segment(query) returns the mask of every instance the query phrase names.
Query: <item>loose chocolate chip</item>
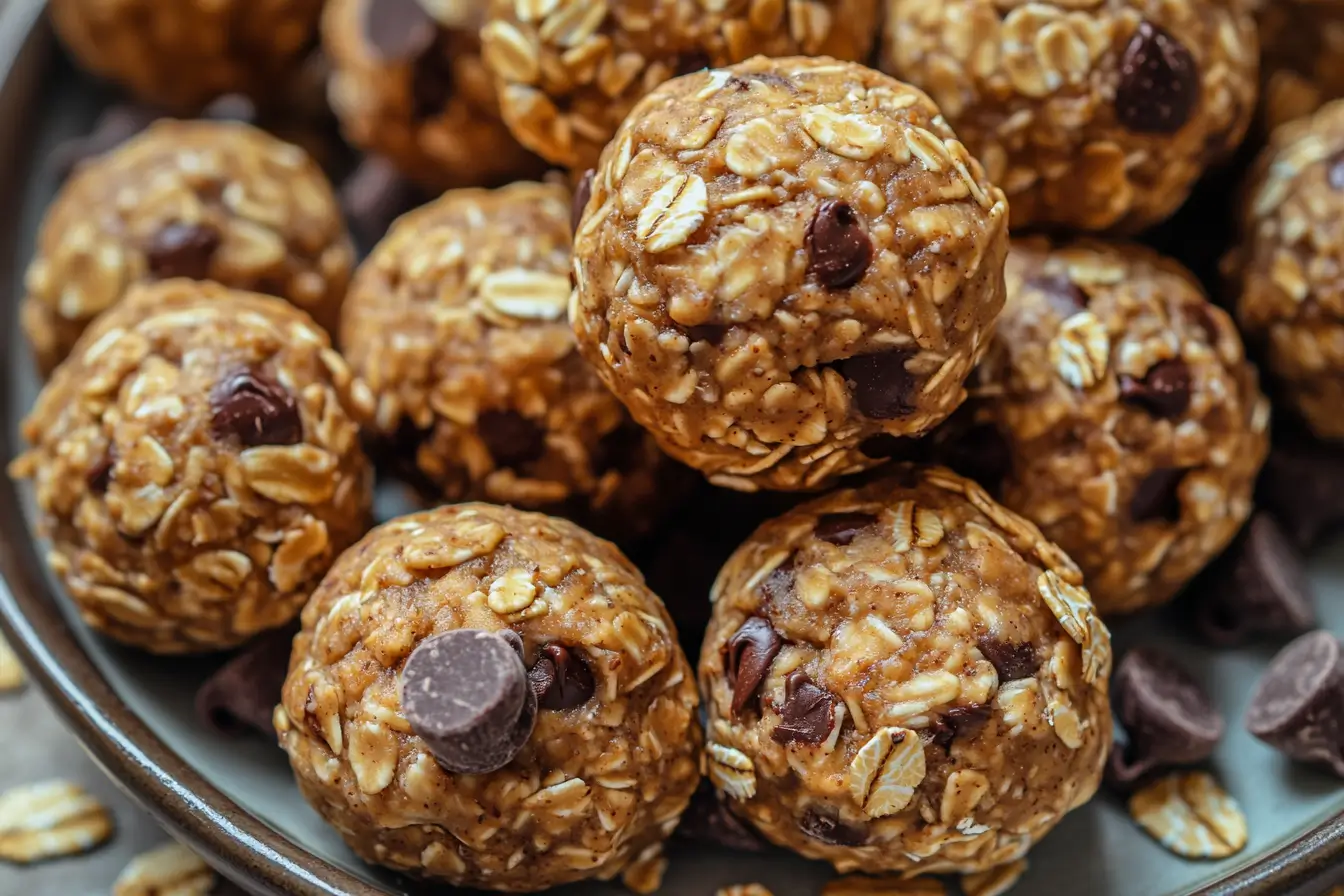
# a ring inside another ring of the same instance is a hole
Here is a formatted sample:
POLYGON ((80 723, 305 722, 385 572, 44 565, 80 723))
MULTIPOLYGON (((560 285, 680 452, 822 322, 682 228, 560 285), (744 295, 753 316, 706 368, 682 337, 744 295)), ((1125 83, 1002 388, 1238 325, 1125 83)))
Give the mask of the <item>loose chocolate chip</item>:
POLYGON ((113 469, 116 461, 115 445, 109 444, 103 453, 86 472, 86 483, 91 492, 98 494, 105 493, 111 482, 113 469))
POLYGON ((1004 683, 1033 676, 1040 666, 1041 661, 1034 645, 1024 642, 1009 642, 990 637, 981 637, 978 642, 978 647, 986 659, 996 669, 1000 682, 1004 683))
POLYGON ((202 113, 202 118, 217 121, 231 121, 252 124, 256 122, 258 117, 256 105, 251 99, 242 94, 232 93, 219 97, 206 106, 202 113))
POLYGON ((1327 179, 1330 186, 1336 190, 1344 190, 1344 152, 1336 154, 1328 160, 1327 179))
POLYGON ((940 446, 936 458, 954 471, 982 485, 992 494, 999 494, 1003 483, 1012 470, 1012 454, 1008 442, 996 426, 990 423, 979 423, 952 437, 946 444, 940 446))
POLYGON ((754 616, 747 619, 726 644, 723 651, 727 680, 733 691, 731 707, 735 718, 755 697, 766 675, 773 660, 783 646, 783 640, 768 620, 762 617, 754 616))
POLYGON ((968 706, 955 707, 943 713, 931 726, 932 742, 949 751, 952 742, 959 736, 974 737, 992 715, 989 707, 980 703, 968 706))
POLYGON ((490 773, 510 763, 527 741, 536 722, 537 703, 520 656, 521 640, 511 631, 499 633, 459 628, 423 640, 409 656, 399 678, 402 710, 413 731, 421 738, 442 767, 451 773, 478 774, 490 773))
POLYGON ((796 558, 792 555, 766 577, 759 586, 763 596, 767 602, 777 603, 786 600, 793 594, 796 578, 794 564, 796 558))
POLYGON ((1116 669, 1113 686, 1117 717, 1128 738, 1126 748, 1114 749, 1108 774, 1114 783, 1127 786, 1156 770, 1172 766, 1202 762, 1210 757, 1225 728, 1223 719, 1201 687, 1174 659, 1153 648, 1136 648, 1126 654, 1116 669))
POLYGON ((1120 79, 1116 89, 1114 105, 1118 122, 1132 132, 1148 134, 1174 134, 1190 119, 1199 101, 1200 79, 1197 64, 1188 49, 1161 27, 1143 20, 1124 50, 1120 65, 1120 79))
POLYGON ((196 716, 208 727, 225 736, 236 737, 248 734, 258 734, 274 743, 275 733, 272 720, 286 675, 295 629, 291 627, 265 634, 227 662, 211 675, 195 693, 196 716))
POLYGON ((844 824, 839 819, 819 812, 810 807, 799 821, 799 829, 806 835, 821 842, 838 846, 858 847, 867 842, 867 831, 844 824))
POLYGON ((1191 394, 1191 377, 1188 365, 1182 359, 1172 359, 1159 362, 1149 369, 1142 379, 1136 379, 1122 374, 1119 378, 1120 396, 1122 401, 1138 405, 1154 416, 1167 419, 1173 419, 1185 413, 1189 406, 1191 394))
POLYGON ((542 648, 540 657, 528 674, 529 684, 541 708, 551 710, 564 710, 583 705, 592 697, 595 687, 591 671, 586 663, 578 653, 559 644, 551 643, 542 648))
POLYGON ((859 411, 871 419, 896 419, 907 415, 915 410, 912 398, 916 378, 907 371, 905 365, 912 353, 905 349, 893 349, 883 352, 857 356, 840 361, 837 368, 848 384, 859 411))
POLYGON ((1136 487, 1130 503, 1130 519, 1136 523, 1157 520, 1179 522, 1181 510, 1179 495, 1179 486, 1187 470, 1178 468, 1159 468, 1150 472, 1136 487))
POLYGON ((1274 432, 1270 454, 1257 485, 1256 498, 1258 505, 1275 517, 1290 540, 1302 551, 1310 551, 1327 535, 1344 525, 1344 459, 1336 448, 1295 430, 1274 432))
POLYGON ((582 176, 572 198, 571 217, 572 232, 577 232, 584 210, 591 197, 592 187, 595 176, 595 169, 589 168, 582 176))
POLYGON ((438 31, 437 23, 427 12, 419 0, 371 0, 364 4, 363 31, 364 38, 377 59, 385 63, 399 63, 415 59, 427 51, 434 42, 438 31))
POLYGON ((50 163, 58 178, 63 180, 82 164, 115 148, 141 132, 161 116, 159 111, 148 106, 117 104, 108 107, 99 117, 88 135, 68 140, 59 144, 52 153, 50 163))
POLYGON ((155 234, 146 249, 146 254, 149 270, 157 278, 183 277, 200 280, 209 278, 212 257, 222 241, 220 235, 213 227, 203 223, 190 223, 174 222, 166 225, 155 234))
POLYGON ((242 445, 249 447, 264 445, 292 445, 303 441, 302 421, 293 396, 280 384, 264 372, 239 367, 221 378, 211 391, 212 433, 220 441, 238 440, 242 445))
POLYGON ((768 845, 729 809, 722 797, 708 781, 702 781, 692 798, 674 835, 681 840, 732 850, 757 853, 765 851, 768 845))
POLYGON ((809 272, 813 273, 826 289, 846 289, 859 282, 867 271, 873 256, 873 245, 860 215, 849 204, 833 200, 825 200, 819 207, 807 229, 807 243, 809 255, 809 272))
POLYGON ((339 193, 341 205, 354 235, 364 246, 371 246, 381 240, 394 220, 417 206, 422 198, 420 191, 387 160, 380 157, 365 157, 341 185, 339 193))
POLYGON ((531 420, 512 410, 488 410, 478 414, 477 429, 492 457, 500 467, 515 469, 540 458, 546 452, 545 431, 531 420))
POLYGON ((1236 646, 1263 636, 1297 635, 1312 629, 1316 623, 1314 592, 1305 571, 1303 560, 1271 515, 1258 511, 1231 547, 1194 586, 1195 621, 1201 636, 1217 646, 1236 646))
POLYGON ((713 59, 701 49, 682 53, 677 56, 673 68, 675 77, 690 74, 711 67, 713 59))
POLYGON ((859 532, 877 522, 877 517, 871 514, 852 512, 822 515, 818 520, 814 530, 815 537, 832 544, 843 546, 849 545, 859 532))
POLYGON ((782 720, 772 733, 772 739, 781 744, 795 743, 820 744, 826 740, 834 726, 836 699, 831 693, 813 683, 806 673, 796 670, 786 677, 784 704, 780 708, 782 720))
POLYGON ((1062 318, 1068 318, 1088 307, 1088 298, 1085 292, 1066 276, 1059 274, 1037 276, 1026 281, 1025 286, 1042 293, 1053 310, 1062 318))
POLYGON ((1344 777, 1344 644, 1332 633, 1321 630, 1304 635, 1287 645, 1273 660, 1256 687, 1245 720, 1246 728, 1259 739, 1299 761, 1325 764, 1337 775, 1344 777))

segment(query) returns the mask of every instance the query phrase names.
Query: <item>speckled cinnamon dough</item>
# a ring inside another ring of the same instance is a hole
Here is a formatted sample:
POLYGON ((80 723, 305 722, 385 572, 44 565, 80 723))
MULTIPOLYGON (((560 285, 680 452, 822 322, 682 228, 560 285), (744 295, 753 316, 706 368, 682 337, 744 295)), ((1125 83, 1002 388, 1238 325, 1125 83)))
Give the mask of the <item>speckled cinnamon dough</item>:
POLYGON ((339 560, 307 605, 275 723, 304 795, 363 858, 398 870, 456 885, 522 891, 588 878, 611 878, 637 856, 636 867, 648 861, 677 822, 699 779, 700 744, 695 683, 667 613, 633 566, 613 546, 562 520, 488 505, 464 504, 406 517, 378 527, 339 560), (403 715, 397 682, 412 651, 431 636, 466 628, 521 635, 522 658, 536 680, 537 666, 558 656, 585 669, 592 680, 567 699, 552 700, 543 686, 532 735, 508 764, 489 774, 446 773, 403 715))
POLYGON ((276 85, 292 75, 315 39, 322 0, 60 0, 53 0, 48 4, 55 29, 78 63, 92 72, 120 83, 141 99, 178 112, 192 113, 219 96, 239 91, 264 102, 275 96, 276 85))
POLYGON ((372 399, 309 317, 278 299, 179 279, 132 288, 125 301, 98 319, 44 389, 21 431, 32 447, 13 462, 9 474, 33 480, 42 533, 53 542, 47 557, 90 625, 117 640, 161 654, 225 649, 294 617, 335 556, 364 533, 370 513, 372 474, 358 443, 358 426, 372 410, 372 399))
POLYGON ((1007 262, 1008 301, 987 358, 973 376, 968 413, 974 424, 949 462, 960 460, 1008 507, 1034 521, 1080 564, 1097 608, 1104 613, 1127 612, 1166 601, 1225 547, 1250 514, 1254 481, 1267 453, 1269 408, 1228 314, 1210 303, 1184 267, 1147 249, 1125 243, 1077 242, 1053 247, 1043 240, 1015 241, 1007 262))
POLYGON ((48 208, 38 234, 36 252, 27 269, 20 320, 42 371, 48 373, 64 358, 90 320, 119 301, 133 284, 174 277, 214 280, 231 287, 278 295, 307 312, 324 328, 334 329, 354 262, 353 250, 329 182, 305 151, 243 123, 225 121, 161 121, 106 155, 81 165, 48 208))
POLYGON ((866 61, 877 33, 879 0, 637 0, 612 4, 602 0, 490 0, 489 18, 481 33, 485 61, 498 80, 503 118, 520 141, 550 162, 580 171, 595 165, 603 148, 641 97, 671 77, 744 60, 753 56, 814 55, 866 61))
POLYGON ((581 349, 605 381, 669 454, 709 475, 714 483, 740 489, 809 489, 881 462, 874 444, 924 433, 950 414, 964 398, 963 381, 985 348, 1003 300, 1002 261, 1007 245, 1007 205, 923 94, 860 65, 827 59, 757 58, 733 67, 694 74, 666 83, 640 102, 602 157, 575 240, 575 293, 570 315, 581 349))
POLYGON ((1253 114, 1257 91, 1258 48, 1255 25, 1247 0, 1056 0, 1052 2, 1003 2, 999 0, 885 0, 887 14, 881 68, 929 92, 963 141, 1008 196, 1014 229, 1034 225, 1054 225, 1085 230, 1136 231, 1163 219, 1179 207, 1204 169, 1236 148, 1253 114))
POLYGON ((1069 811, 1085 803, 1096 791, 1112 736, 1107 684, 1111 665, 1110 636, 1094 612, 1078 568, 1031 524, 996 504, 981 487, 942 468, 899 465, 888 478, 816 499, 764 524, 728 561, 713 589, 714 610, 700 659, 700 682, 708 707, 707 763, 710 777, 731 808, 775 843, 833 864, 841 871, 928 873, 980 871, 1018 859, 1069 811))
POLYGON ((1344 95, 1344 3, 1339 0, 1259 0, 1257 19, 1262 48, 1262 114, 1268 130, 1297 118, 1309 115, 1325 103, 1344 95))

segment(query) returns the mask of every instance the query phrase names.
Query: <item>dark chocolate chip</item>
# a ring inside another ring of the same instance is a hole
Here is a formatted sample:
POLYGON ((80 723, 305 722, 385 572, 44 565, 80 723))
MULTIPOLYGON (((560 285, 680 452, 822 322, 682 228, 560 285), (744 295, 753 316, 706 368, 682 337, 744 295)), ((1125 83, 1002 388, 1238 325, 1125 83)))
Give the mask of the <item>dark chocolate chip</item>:
POLYGON ((702 50, 694 50, 678 54, 673 65, 674 76, 680 76, 690 74, 708 68, 712 66, 712 58, 702 50))
POLYGON ((1344 190, 1344 152, 1333 155, 1328 161, 1327 180, 1330 186, 1336 190, 1344 190))
POLYGON ((559 644, 553 643, 541 648, 541 655, 528 674, 529 684, 540 706, 549 710, 564 710, 583 705, 592 697, 595 689, 594 679, 588 665, 577 652, 559 644))
POLYGON ((998 494, 1012 469, 1012 454, 1008 442, 997 427, 990 423, 978 423, 958 434, 939 448, 936 458, 954 471, 982 485, 993 494, 998 494))
POLYGON ((1114 104, 1117 119, 1122 126, 1135 133, 1154 134, 1175 134, 1189 120, 1199 101, 1201 79, 1196 62, 1188 49, 1165 30, 1147 21, 1142 21, 1123 52, 1114 104))
POLYGON ((418 0, 370 0, 364 4, 363 29, 364 39, 377 59, 386 63, 406 62, 420 57, 434 44, 439 26, 418 0))
POLYGON ((86 474, 86 483, 91 492, 98 494, 104 494, 112 481, 112 474, 116 461, 115 445, 109 444, 106 449, 88 470, 86 474))
POLYGON ((772 739, 781 744, 797 743, 820 744, 826 740, 834 726, 836 698, 831 693, 818 686, 803 671, 795 670, 786 679, 784 704, 779 708, 782 720, 772 733, 772 739))
POLYGON ((978 647, 985 658, 997 671, 1000 683, 1004 683, 1033 676, 1040 666, 1041 661, 1034 645, 1024 642, 1009 642, 990 637, 981 637, 978 642, 978 647))
POLYGON ((1182 359, 1172 359, 1157 362, 1141 380, 1125 375, 1119 375, 1120 400, 1140 406, 1153 416, 1168 419, 1180 417, 1188 409, 1191 395, 1191 377, 1188 365, 1182 359))
POLYGON ((786 600, 791 597, 794 591, 796 576, 794 565, 795 557, 791 556, 764 578, 759 587, 766 601, 776 603, 786 600))
POLYGON ((90 134, 62 142, 52 151, 51 164, 58 178, 63 180, 82 164, 115 148, 140 133, 161 116, 159 111, 148 106, 117 104, 108 107, 98 118, 90 134))
POLYGON ((1223 719, 1201 687, 1174 659, 1152 648, 1137 648, 1128 652, 1117 666, 1112 684, 1117 717, 1128 739, 1126 748, 1114 750, 1109 775, 1118 784, 1129 784, 1158 769, 1201 762, 1210 757, 1225 728, 1223 719))
POLYGON ((729 326, 711 323, 686 327, 686 336, 691 343, 704 342, 716 346, 720 344, 729 331, 729 326))
POLYGON ((731 709, 735 718, 755 698, 773 660, 783 646, 783 640, 767 619, 757 616, 748 618, 724 646, 723 653, 727 682, 733 690, 731 709))
POLYGON ((1270 453, 1257 485, 1256 496, 1257 504, 1275 517, 1290 540, 1302 551, 1310 551, 1327 535, 1344 525, 1344 460, 1337 448, 1295 431, 1275 431, 1270 453))
POLYGON ((210 395, 212 414, 212 434, 220 441, 238 440, 244 446, 297 444, 303 440, 303 425, 295 400, 288 390, 264 372, 238 367, 217 382, 210 395))
POLYGON ((814 532, 817 538, 835 545, 845 546, 850 544, 859 532, 877 522, 877 517, 871 514, 854 512, 824 514, 817 521, 814 532))
POLYGON ((859 282, 866 272, 873 258, 873 246, 861 216, 849 204, 834 200, 826 200, 821 203, 807 229, 807 242, 809 257, 809 270, 826 289, 845 289, 859 282))
POLYGON ((212 257, 222 241, 220 235, 212 226, 202 223, 191 223, 173 222, 164 226, 154 235, 146 249, 146 257, 150 273, 161 279, 183 277, 200 280, 209 278, 212 257))
POLYGON ((219 97, 206 106, 202 113, 201 117, 210 120, 240 122, 254 125, 258 118, 256 104, 248 97, 242 94, 232 93, 219 97))
POLYGON ((595 176, 595 169, 589 168, 582 176, 572 198, 571 217, 572 231, 577 232, 583 213, 591 197, 593 183, 595 176))
POLYGON ((512 410, 487 410, 478 415, 477 428, 480 435, 496 464, 502 467, 515 469, 540 458, 546 452, 545 431, 533 421, 512 410))
POLYGON ((275 734, 272 719, 286 677, 295 628, 289 628, 265 634, 223 665, 200 686, 195 695, 196 713, 201 722, 218 733, 232 737, 256 733, 274 743, 275 734))
POLYGON ((1187 470, 1179 468, 1160 468, 1152 471, 1136 485, 1130 504, 1130 514, 1132 521, 1137 523, 1155 520, 1175 522, 1180 519, 1181 508, 1178 488, 1187 470))
POLYGON ((992 715, 990 708, 982 704, 954 707, 944 713, 931 724, 932 742, 950 751, 951 743, 958 737, 973 737, 984 725, 992 715))
POLYGON ((883 352, 857 356, 840 361, 837 366, 839 371, 848 383, 856 405, 861 413, 872 419, 895 419, 908 415, 916 409, 912 399, 916 378, 907 371, 905 365, 913 354, 905 349, 893 349, 883 352))
POLYGON ((820 812, 813 808, 809 808, 798 822, 799 829, 807 836, 824 843, 839 846, 856 847, 865 844, 869 836, 865 830, 845 824, 837 818, 820 812))
POLYGON ((1061 318, 1068 318, 1088 307, 1088 298, 1085 292, 1065 275, 1055 274, 1053 275, 1042 275, 1028 279, 1024 285, 1028 288, 1034 289, 1042 293, 1051 307, 1061 318))
POLYGON ((1256 737, 1296 760, 1323 764, 1344 778, 1344 644, 1332 633, 1320 630, 1302 636, 1287 645, 1273 660, 1254 691, 1245 719, 1246 728, 1256 737))
POLYGON ((339 191, 341 205, 354 235, 365 246, 372 246, 383 238, 391 224, 400 216, 416 207, 423 198, 418 188, 400 174, 392 163, 382 157, 370 156, 363 159, 355 170, 342 183, 339 191))
POLYGON ((731 812, 721 796, 706 779, 700 785, 694 794, 674 834, 678 839, 699 844, 738 851, 758 853, 766 850, 767 844, 745 823, 731 812))
POLYGON ((1305 571, 1303 559, 1271 515, 1258 511, 1223 557, 1196 583, 1194 597, 1195 621, 1201 635, 1208 641, 1219 646, 1236 646, 1266 636, 1302 634, 1316 626, 1314 591, 1305 571))
POLYGON ((537 703, 520 656, 521 643, 516 633, 458 629, 422 640, 407 660, 399 678, 402 710, 413 731, 421 738, 442 767, 451 773, 480 774, 492 772, 508 764, 526 744, 536 722, 537 703))

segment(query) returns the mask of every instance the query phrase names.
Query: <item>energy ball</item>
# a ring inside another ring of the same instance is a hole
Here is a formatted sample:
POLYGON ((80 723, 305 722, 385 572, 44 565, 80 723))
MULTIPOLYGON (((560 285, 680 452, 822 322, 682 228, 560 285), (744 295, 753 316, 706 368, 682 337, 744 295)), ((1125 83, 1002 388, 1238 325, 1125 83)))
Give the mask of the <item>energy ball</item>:
POLYGON ((304 796, 362 858, 408 874, 458 886, 525 892, 584 879, 606 879, 654 858, 697 788, 701 747, 696 686, 667 612, 634 567, 614 546, 563 520, 491 505, 461 504, 400 518, 378 527, 339 559, 305 608, 275 724, 304 796))
POLYGON ((168 3, 149 0, 52 0, 48 5, 56 32, 79 64, 96 74, 120 83, 138 98, 178 112, 193 113, 218 96, 238 92, 264 101, 276 95, 277 86, 296 72, 316 35, 322 0, 177 0, 168 3))
POLYGON ((367 530, 373 475, 359 444, 359 425, 372 410, 372 399, 308 316, 276 298, 229 290, 216 284, 179 279, 132 287, 125 301, 97 319, 45 387, 21 431, 32 447, 12 463, 10 474, 33 480, 41 530, 53 544, 48 559, 90 626, 121 642, 162 654, 212 651, 236 646, 264 629, 278 627, 295 617, 334 558, 367 530))
POLYGON ((114 150, 79 167, 48 208, 38 234, 36 252, 26 272, 20 320, 42 371, 48 374, 67 354, 92 318, 119 302, 136 283, 178 277, 216 281, 230 287, 276 295, 292 302, 329 330, 334 328, 354 263, 353 251, 333 190, 314 161, 302 150, 243 123, 225 121, 160 121, 114 150))
POLYGON ((485 62, 498 81, 503 118, 517 138, 548 161, 580 172, 595 165, 602 150, 640 98, 670 78, 707 68, 727 65, 755 56, 827 55, 850 60, 867 60, 878 28, 879 0, 737 0, 703 3, 664 0, 609 4, 603 0, 490 0, 488 21, 481 33, 485 62))
POLYGON ((1263 0, 1257 12, 1261 47, 1262 113, 1266 127, 1271 130, 1291 120, 1309 115, 1328 101, 1344 96, 1344 3, 1339 0, 1263 0))
POLYGON ((1000 0, 886 0, 887 15, 881 61, 883 70, 928 92, 1011 204, 1013 229, 1036 225, 1132 232, 1163 220, 1181 205, 1204 170, 1237 147, 1254 113, 1258 84, 1258 48, 1255 23, 1246 3, 1215 0, 1163 3, 1152 0, 1092 0, 1080 3, 1005 3, 1000 0))
POLYGON ((1079 563, 1098 609, 1105 614, 1132 611, 1166 601, 1225 548, 1249 516, 1255 478, 1267 455, 1269 407, 1229 315, 1209 302, 1191 275, 1175 262, 1137 245, 1085 241, 1058 245, 1035 239, 1014 242, 1007 261, 1008 302, 987 357, 972 379, 971 426, 961 433, 962 443, 943 459, 980 481, 1008 507, 1033 521, 1079 563))
POLYGON ((713 611, 698 669, 708 709, 707 763, 710 778, 732 809, 773 842, 848 872, 973 873, 1019 859, 1068 812, 1089 800, 1098 787, 1111 738, 1108 681, 1111 663, 1110 635, 1093 610, 1079 571, 1036 527, 995 503, 981 487, 942 468, 900 465, 889 478, 816 499, 762 525, 728 560, 712 591, 713 611))
POLYGON ((982 355, 1003 302, 1002 266, 1007 247, 1007 205, 925 95, 864 66, 822 58, 755 59, 733 67, 684 76, 659 87, 637 105, 583 188, 592 191, 575 238, 575 301, 570 316, 583 354, 664 450, 727 488, 805 490, 883 462, 897 437, 922 435, 952 413, 965 396, 963 381, 982 355))
POLYGON ((539 173, 542 164, 512 137, 501 119, 493 82, 482 61, 478 33, 487 0, 328 0, 322 19, 323 44, 333 65, 328 95, 348 140, 361 149, 384 156, 420 185, 433 190, 471 186, 492 186, 539 173))

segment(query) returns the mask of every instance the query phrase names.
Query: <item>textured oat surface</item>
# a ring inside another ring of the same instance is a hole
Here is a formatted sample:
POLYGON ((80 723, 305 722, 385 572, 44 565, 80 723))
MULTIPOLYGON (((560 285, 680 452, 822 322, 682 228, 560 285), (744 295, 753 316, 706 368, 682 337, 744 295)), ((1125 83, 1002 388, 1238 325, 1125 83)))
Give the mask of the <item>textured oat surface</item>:
POLYGON ((1257 39, 1247 0, 888 0, 881 68, 929 92, 959 136, 1009 198, 1013 227, 1048 224, 1087 230, 1137 230, 1167 217, 1180 205, 1205 167, 1235 149, 1253 114, 1257 87, 1257 39))
POLYGON ((1344 96, 1344 3, 1339 0, 1260 0, 1257 18, 1262 49, 1262 113, 1265 126, 1270 129, 1313 112, 1326 102, 1344 96))
POLYGON ((401 518, 378 527, 339 560, 306 607, 275 724, 305 796, 362 857, 396 869, 457 884, 509 890, 532 890, 589 877, 609 878, 672 831, 699 779, 700 736, 695 683, 665 609, 615 547, 562 520, 483 504, 463 504, 401 518), (540 711, 529 741, 508 765, 489 775, 452 775, 443 771, 401 713, 397 677, 415 646, 432 635, 462 627, 519 633, 529 667, 543 646, 557 643, 582 656, 596 683, 590 699, 572 709, 540 711), (500 604, 501 595, 521 591, 531 599, 500 604))
POLYGON ((714 609, 698 671, 709 708, 707 756, 710 777, 736 810, 773 841, 847 871, 978 871, 1018 859, 1066 813, 1093 795, 1110 742, 1110 635, 1094 613, 1078 569, 1031 524, 994 503, 983 489, 943 468, 898 465, 889 478, 817 499, 763 525, 730 559, 713 588, 714 609), (775 632, 774 655, 763 649, 762 624, 775 632), (744 653, 740 632, 756 629, 744 653))
POLYGON ((293 618, 334 557, 366 531, 373 474, 358 444, 358 423, 371 411, 372 399, 309 318, 277 299, 179 279, 133 289, 125 302, 96 321, 43 391, 21 431, 32 447, 10 466, 11 475, 33 478, 41 531, 52 543, 48 558, 89 625, 119 640, 161 653, 222 649, 293 618), (249 416, 260 400, 267 415, 249 416))
POLYGON ((570 316, 586 358, 667 451, 728 488, 812 488, 881 462, 863 451, 869 438, 921 434, 948 416, 964 397, 963 381, 984 350, 1003 299, 1001 271, 1008 207, 923 94, 864 67, 828 59, 758 59, 669 81, 640 102, 601 160, 575 241, 575 294, 570 316))

